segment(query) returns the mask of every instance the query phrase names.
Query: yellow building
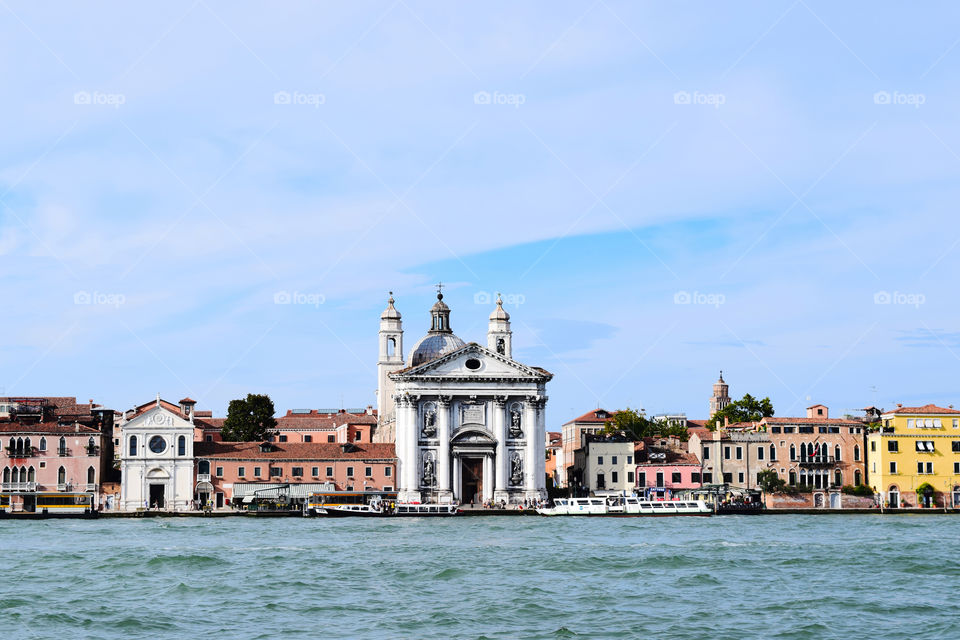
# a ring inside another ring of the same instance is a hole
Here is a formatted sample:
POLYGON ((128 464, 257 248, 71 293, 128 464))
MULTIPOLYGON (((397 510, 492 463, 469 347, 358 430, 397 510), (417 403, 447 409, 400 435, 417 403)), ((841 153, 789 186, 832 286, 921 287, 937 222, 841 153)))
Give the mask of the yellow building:
POLYGON ((920 407, 904 407, 899 404, 897 409, 881 414, 881 429, 867 435, 867 473, 868 483, 889 508, 918 507, 942 507, 960 508, 960 410, 944 408, 930 404, 920 407))

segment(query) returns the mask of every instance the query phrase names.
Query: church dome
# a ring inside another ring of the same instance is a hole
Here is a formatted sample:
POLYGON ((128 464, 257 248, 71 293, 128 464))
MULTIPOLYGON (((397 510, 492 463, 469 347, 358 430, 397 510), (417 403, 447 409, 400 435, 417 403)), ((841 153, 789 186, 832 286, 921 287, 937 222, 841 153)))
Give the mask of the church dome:
POLYGON ((391 290, 390 295, 388 302, 388 305, 381 315, 381 320, 395 319, 397 320, 401 319, 401 315, 395 307, 394 304, 394 299, 391 290))
POLYGON ((496 302, 496 307, 489 317, 489 321, 509 321, 510 317, 508 313, 504 310, 502 305, 503 303, 500 294, 498 294, 496 302))
POLYGON ((428 333, 415 345, 410 355, 409 366, 416 366, 425 363, 452 352, 464 346, 464 341, 452 333, 428 333))

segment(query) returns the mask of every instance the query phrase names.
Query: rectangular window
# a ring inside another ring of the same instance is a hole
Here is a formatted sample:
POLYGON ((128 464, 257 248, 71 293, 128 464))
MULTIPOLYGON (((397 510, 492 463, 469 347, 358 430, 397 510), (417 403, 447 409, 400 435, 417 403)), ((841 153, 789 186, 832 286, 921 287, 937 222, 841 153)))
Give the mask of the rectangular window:
POLYGON ((732 473, 728 472, 727 473, 723 473, 723 481, 728 484, 732 483, 732 473))
POLYGON ((314 478, 318 478, 319 476, 319 467, 314 466, 311 470, 311 474, 314 478))
POLYGON ((645 472, 639 472, 638 474, 638 478, 637 482, 638 486, 646 487, 646 476, 645 472))
POLYGON ((775 426, 773 427, 771 427, 771 433, 777 433, 777 434, 781 433, 781 427, 775 426))
POLYGON ((287 435, 279 435, 278 437, 278 441, 282 443, 288 441, 288 439, 287 435))
POLYGON ((744 474, 745 473, 741 472, 739 473, 738 474, 738 483, 743 484, 744 482, 744 474))
POLYGON ((955 417, 952 421, 952 425, 954 429, 960 428, 960 419, 956 418, 955 417))
POLYGON ((303 437, 303 442, 308 443, 312 442, 312 435, 309 434, 305 434, 303 437))
POLYGON ((731 457, 731 448, 730 446, 726 446, 725 448, 724 446, 724 459, 728 459, 728 461, 731 457))
POLYGON ((736 446, 736 459, 738 460, 742 460, 743 456, 743 454, 742 447, 738 446, 737 448, 736 446))
POLYGON ((351 465, 346 468, 346 476, 351 479, 354 475, 354 469, 351 465))
POLYGON ((359 442, 362 441, 362 433, 361 431, 357 431, 355 434, 355 442, 359 442))
POLYGON ((795 431, 795 427, 790 426, 792 427, 784 427, 783 429, 783 433, 785 434, 790 433, 794 433, 795 431))
POLYGON ((254 477, 260 477, 261 475, 261 467, 255 465, 254 470, 254 477))
POLYGON ((291 475, 294 477, 301 477, 304 475, 303 472, 303 467, 296 467, 296 466, 291 468, 291 475))
POLYGON ((331 434, 327 436, 327 442, 331 443, 335 442, 335 435, 333 434, 331 434))
POLYGON ((602 456, 598 456, 597 459, 597 463, 598 465, 602 465, 603 463, 603 458, 602 456))
POLYGON ((612 465, 616 465, 618 462, 618 457, 616 456, 612 456, 611 459, 611 463, 612 465))
POLYGON ((956 453, 956 452, 960 452, 960 441, 952 441, 952 451, 956 453))
POLYGON ((888 443, 888 452, 897 452, 899 451, 898 446, 898 441, 894 440, 889 440, 888 443))
POLYGON ((810 434, 814 433, 814 428, 811 426, 800 426, 798 429, 798 433, 805 433, 810 434))
POLYGON ((827 433, 827 428, 822 426, 820 427, 818 427, 818 433, 827 433))
POLYGON ((216 472, 216 477, 223 477, 223 467, 221 466, 217 466, 215 470, 216 472))
POLYGON ((870 442, 871 452, 876 452, 876 441, 874 440, 870 442))
POLYGON ((954 474, 956 475, 960 475, 960 462, 954 462, 954 474))
POLYGON ((283 473, 282 467, 271 467, 269 470, 270 477, 282 477, 283 473))
POLYGON ((626 460, 626 464, 629 465, 630 465, 633 463, 632 459, 632 455, 628 455, 626 460))
POLYGON ((918 474, 933 474, 933 462, 921 462, 923 461, 917 463, 918 469, 918 474))
POLYGON ((674 472, 673 474, 672 472, 672 480, 671 478, 672 483, 677 484, 681 483, 681 473, 674 472))
POLYGON ((334 475, 334 467, 330 466, 329 466, 327 467, 326 468, 326 477, 333 477, 334 475))
POLYGON ((894 460, 889 463, 889 471, 892 475, 897 473, 897 464, 894 460))
POLYGON ((372 477, 372 467, 368 466, 366 467, 365 468, 365 477, 372 477))
POLYGON ((613 471, 612 473, 611 471, 611 482, 613 483, 617 483, 618 481, 618 473, 617 471, 613 471))
POLYGON ((239 467, 238 468, 238 477, 245 477, 245 467, 241 466, 239 467))
POLYGON ((935 448, 934 445, 934 441, 916 441, 916 451, 921 452, 934 452, 935 448))
POLYGON ((703 454, 702 459, 705 460, 710 459, 710 450, 707 446, 703 446, 703 454))
POLYGON ((632 485, 634 482, 634 472, 632 471, 628 471, 627 474, 627 483, 632 485))
POLYGON ((392 467, 388 465, 389 466, 385 466, 384 471, 385 478, 386 477, 391 477, 392 475, 392 467))
POLYGON ((907 421, 907 428, 914 428, 915 424, 915 420, 913 418, 909 418, 907 421))
POLYGON ((762 445, 758 447, 757 452, 757 460, 764 460, 764 448, 762 445))
POLYGON ((691 474, 691 482, 695 484, 699 484, 701 481, 700 476, 702 475, 699 473, 695 472, 691 474))

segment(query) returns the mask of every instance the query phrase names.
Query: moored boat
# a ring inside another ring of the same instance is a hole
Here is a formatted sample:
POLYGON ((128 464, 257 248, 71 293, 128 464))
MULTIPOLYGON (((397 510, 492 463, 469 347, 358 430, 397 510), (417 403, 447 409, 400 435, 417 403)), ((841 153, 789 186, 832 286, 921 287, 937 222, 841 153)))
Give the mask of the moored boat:
POLYGON ((537 513, 546 516, 655 517, 678 516, 711 516, 712 510, 701 500, 675 501, 650 501, 631 496, 616 496, 612 497, 557 498, 551 507, 537 509, 537 513))
POLYGON ((377 501, 364 505, 324 506, 324 515, 328 517, 439 517, 454 516, 459 513, 457 506, 450 504, 391 503, 377 501))

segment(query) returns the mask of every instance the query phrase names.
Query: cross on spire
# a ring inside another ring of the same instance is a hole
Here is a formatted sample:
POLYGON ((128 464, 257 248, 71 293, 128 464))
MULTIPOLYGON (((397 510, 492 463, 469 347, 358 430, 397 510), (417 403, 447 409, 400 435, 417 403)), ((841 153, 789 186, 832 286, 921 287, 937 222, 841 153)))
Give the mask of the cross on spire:
POLYGON ((436 286, 438 295, 438 299, 442 299, 442 292, 443 286, 442 282, 438 282, 436 286))

